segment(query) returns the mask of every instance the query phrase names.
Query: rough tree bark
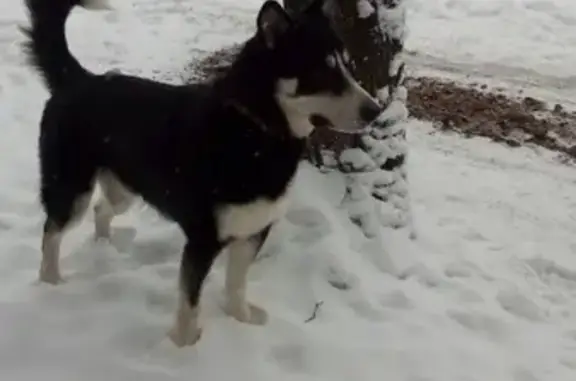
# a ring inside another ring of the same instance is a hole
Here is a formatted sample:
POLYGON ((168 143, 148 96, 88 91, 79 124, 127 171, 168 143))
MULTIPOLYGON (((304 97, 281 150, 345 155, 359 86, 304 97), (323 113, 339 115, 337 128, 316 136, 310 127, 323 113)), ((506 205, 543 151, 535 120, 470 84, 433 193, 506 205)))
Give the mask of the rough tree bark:
POLYGON ((304 9, 307 5, 311 3, 311 0, 284 0, 283 3, 284 8, 289 12, 293 14, 299 12, 304 9))
MULTIPOLYGON (((406 105, 406 91, 401 85, 403 69, 399 54, 403 48, 405 13, 403 0, 332 0, 328 10, 335 27, 342 37, 351 58, 350 70, 363 87, 387 106, 386 110, 370 127, 370 132, 365 135, 345 135, 329 130, 317 130, 311 137, 308 159, 325 170, 335 168, 344 174, 347 183, 343 204, 352 219, 362 230, 366 238, 374 243, 372 247, 376 262, 385 272, 396 273, 395 269, 382 241, 379 225, 396 229, 405 227, 409 229, 410 237, 415 238, 411 206, 407 182, 406 163, 407 146, 404 127, 407 114, 406 105)), ((284 0, 284 5, 289 12, 296 13, 309 4, 311 0, 284 0)))

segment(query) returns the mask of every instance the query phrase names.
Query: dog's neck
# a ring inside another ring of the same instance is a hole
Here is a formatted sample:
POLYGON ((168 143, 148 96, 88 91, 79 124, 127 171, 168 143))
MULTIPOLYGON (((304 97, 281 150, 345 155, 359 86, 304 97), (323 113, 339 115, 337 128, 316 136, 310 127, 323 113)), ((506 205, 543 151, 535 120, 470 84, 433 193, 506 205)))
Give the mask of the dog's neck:
POLYGON ((263 52, 259 42, 252 38, 245 45, 234 62, 225 74, 216 80, 215 87, 227 106, 233 107, 236 111, 248 118, 262 130, 275 135, 295 139, 304 139, 308 136, 302 136, 295 134, 289 123, 291 122, 284 113, 276 98, 276 82, 274 78, 270 78, 263 73, 262 67, 269 63, 268 58, 263 52))
POLYGON ((247 118, 254 124, 258 127, 257 128, 264 132, 270 132, 270 130, 264 121, 257 115, 241 103, 235 99, 229 98, 224 101, 225 106, 231 107, 241 114, 247 118))

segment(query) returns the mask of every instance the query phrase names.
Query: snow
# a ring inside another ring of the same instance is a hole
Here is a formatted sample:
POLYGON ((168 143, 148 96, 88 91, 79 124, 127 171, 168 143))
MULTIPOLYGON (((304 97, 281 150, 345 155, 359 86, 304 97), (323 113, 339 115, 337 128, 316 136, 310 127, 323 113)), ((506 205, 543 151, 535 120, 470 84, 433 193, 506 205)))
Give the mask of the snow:
POLYGON ((406 0, 407 4, 408 34, 406 47, 433 57, 446 59, 450 62, 469 64, 476 66, 497 66, 501 69, 512 68, 524 76, 529 75, 534 72, 553 78, 570 76, 573 88, 573 64, 576 60, 576 50, 568 48, 576 44, 576 2, 568 0, 406 0))
POLYGON ((404 42, 406 35, 406 29, 407 25, 405 21, 406 19, 406 9, 405 2, 398 2, 397 0, 395 7, 388 7, 384 6, 384 1, 379 1, 377 4, 377 9, 378 17, 381 29, 389 36, 394 39, 399 41, 404 42))
POLYGON ((372 5, 369 0, 358 0, 357 4, 358 16, 359 17, 363 19, 366 18, 370 17, 375 11, 374 7, 372 5))
MULTIPOLYGON (((346 180, 333 173, 321 174, 307 164, 301 165, 287 216, 280 222, 250 275, 249 297, 268 309, 271 319, 266 327, 253 327, 238 323, 222 314, 223 266, 219 261, 208 279, 203 299, 204 336, 197 346, 178 351, 164 339, 175 309, 177 264, 183 239, 176 228, 142 205, 114 222, 113 246, 92 242, 92 215, 66 238, 61 266, 69 282, 57 288, 36 283, 42 216, 38 205, 36 143, 41 108, 47 95, 36 76, 24 66, 18 52, 16 24, 23 20, 22 8, 13 0, 0 3, 0 183, 0 367, 4 379, 16 381, 137 380, 264 380, 535 381, 571 381, 576 371, 576 181, 575 169, 559 164, 552 153, 534 148, 511 149, 482 139, 463 139, 455 135, 435 132, 429 124, 410 119, 405 126, 409 142, 408 170, 418 239, 411 242, 403 231, 385 231, 384 244, 400 274, 397 278, 380 270, 374 252, 367 249, 365 240, 340 207, 346 180), (317 308, 316 318, 307 322, 317 308)), ((245 38, 253 29, 258 0, 129 0, 112 2, 117 12, 74 12, 68 27, 71 48, 85 65, 100 72, 113 68, 178 81, 175 75, 192 57, 245 38)), ((409 47, 456 65, 480 61, 504 67, 525 66, 544 78, 571 76, 572 45, 576 5, 571 1, 408 0, 409 47)))

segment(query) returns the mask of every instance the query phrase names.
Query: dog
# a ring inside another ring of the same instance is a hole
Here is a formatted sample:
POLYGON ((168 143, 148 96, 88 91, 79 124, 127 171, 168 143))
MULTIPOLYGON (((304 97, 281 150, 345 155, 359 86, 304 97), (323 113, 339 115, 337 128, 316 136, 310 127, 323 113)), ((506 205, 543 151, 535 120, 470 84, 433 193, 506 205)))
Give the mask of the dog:
POLYGON ((294 178, 308 135, 316 128, 328 128, 357 133, 380 114, 382 106, 357 83, 346 69, 347 53, 326 15, 324 0, 316 0, 299 16, 291 16, 274 0, 265 0, 256 17, 256 31, 246 42, 230 69, 217 80, 185 86, 170 85, 139 77, 110 73, 99 75, 85 69, 70 52, 65 35, 65 23, 73 8, 98 9, 111 8, 102 0, 25 0, 31 24, 22 30, 26 33, 25 51, 29 61, 39 73, 50 93, 41 117, 39 138, 40 198, 45 215, 41 247, 42 255, 39 276, 41 282, 57 284, 63 281, 59 266, 60 245, 65 233, 80 220, 88 209, 94 188, 98 183, 103 193, 94 206, 96 238, 109 238, 112 218, 127 211, 135 198, 139 197, 168 220, 178 224, 186 239, 181 260, 179 279, 179 300, 174 322, 167 335, 177 347, 196 344, 202 332, 199 322, 199 300, 203 282, 215 259, 225 248, 228 252, 225 286, 225 313, 241 322, 262 326, 267 320, 267 311, 246 301, 246 285, 249 266, 265 240, 271 225, 281 217, 286 209, 287 195, 294 178))

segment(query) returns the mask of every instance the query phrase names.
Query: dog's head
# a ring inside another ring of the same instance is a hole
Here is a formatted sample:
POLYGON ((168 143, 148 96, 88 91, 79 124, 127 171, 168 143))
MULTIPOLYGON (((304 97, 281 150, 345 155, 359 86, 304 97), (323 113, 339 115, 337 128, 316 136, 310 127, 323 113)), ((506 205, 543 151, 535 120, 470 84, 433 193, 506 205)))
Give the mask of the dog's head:
POLYGON ((276 82, 275 94, 277 101, 288 119, 293 134, 297 136, 307 136, 316 127, 326 127, 345 132, 356 132, 361 130, 381 113, 381 107, 375 99, 357 83, 346 67, 348 56, 342 42, 332 27, 329 19, 325 13, 325 0, 316 0, 293 20, 276 1, 268 0, 263 5, 257 17, 257 36, 262 42, 268 54, 269 62, 267 70, 272 71, 276 82))

